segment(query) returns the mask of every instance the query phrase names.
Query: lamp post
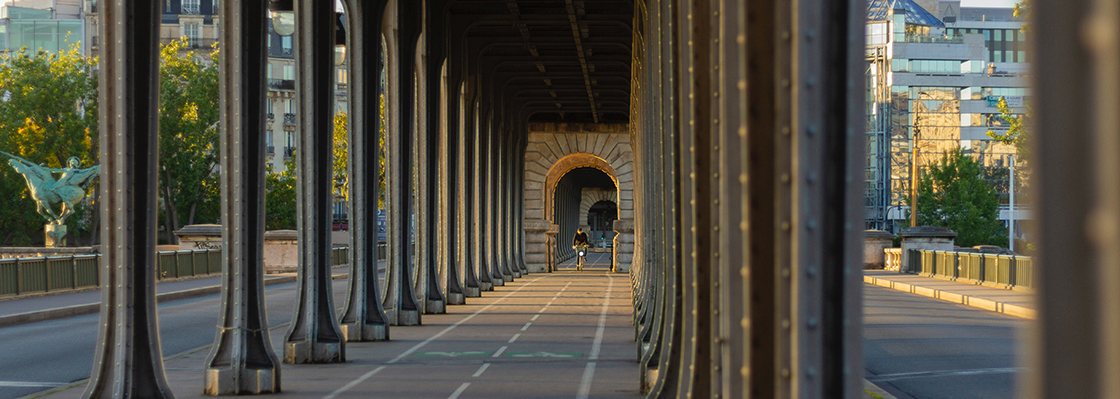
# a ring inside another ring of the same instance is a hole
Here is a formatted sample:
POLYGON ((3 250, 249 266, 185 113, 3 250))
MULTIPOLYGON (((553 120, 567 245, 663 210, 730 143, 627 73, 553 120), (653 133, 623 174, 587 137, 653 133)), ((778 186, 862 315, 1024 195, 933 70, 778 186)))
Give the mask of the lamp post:
POLYGON ((293 34, 295 30, 295 18, 293 0, 270 0, 268 8, 274 31, 281 36, 289 36, 293 34))

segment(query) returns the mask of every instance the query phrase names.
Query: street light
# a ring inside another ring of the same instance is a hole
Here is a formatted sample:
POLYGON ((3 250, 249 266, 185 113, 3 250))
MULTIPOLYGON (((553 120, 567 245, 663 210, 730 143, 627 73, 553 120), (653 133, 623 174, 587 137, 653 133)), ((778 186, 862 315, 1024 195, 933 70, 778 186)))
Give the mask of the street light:
POLYGON ((272 21, 274 31, 281 36, 289 36, 293 34, 295 30, 295 20, 293 0, 270 0, 268 7, 270 11, 270 17, 272 21))
POLYGON ((341 66, 345 62, 346 54, 346 33, 347 25, 345 15, 342 13, 336 13, 337 19, 335 34, 336 41, 335 52, 335 66, 341 66))

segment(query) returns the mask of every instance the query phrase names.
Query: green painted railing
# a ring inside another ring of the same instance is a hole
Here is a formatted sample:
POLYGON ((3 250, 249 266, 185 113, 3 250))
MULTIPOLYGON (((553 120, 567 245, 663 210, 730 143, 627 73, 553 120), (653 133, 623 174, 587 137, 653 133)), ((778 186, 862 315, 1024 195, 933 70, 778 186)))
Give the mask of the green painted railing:
MULTIPOLYGON (((78 255, 0 259, 0 297, 13 297, 49 293, 54 293, 100 287, 100 279, 99 254, 78 255)), ((168 279, 194 277, 220 274, 222 270, 220 249, 208 250, 182 250, 157 252, 157 279, 168 279)), ((334 247, 331 253, 332 267, 348 264, 349 254, 349 247, 334 247)))
POLYGON ((911 250, 909 257, 911 264, 909 270, 928 276, 1003 288, 1011 288, 1029 290, 1033 290, 1033 268, 1032 259, 1026 256, 968 252, 918 250, 911 250))

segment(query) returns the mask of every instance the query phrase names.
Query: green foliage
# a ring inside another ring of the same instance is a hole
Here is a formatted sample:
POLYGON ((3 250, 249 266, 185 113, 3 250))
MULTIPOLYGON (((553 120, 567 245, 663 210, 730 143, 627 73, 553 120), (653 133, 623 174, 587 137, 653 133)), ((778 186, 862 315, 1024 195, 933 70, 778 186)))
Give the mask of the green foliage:
POLYGON ((185 225, 200 223, 214 223, 219 219, 220 185, 217 169, 220 159, 218 136, 219 107, 218 54, 217 49, 207 54, 186 52, 187 44, 186 37, 163 46, 160 53, 160 153, 159 170, 160 190, 163 206, 165 229, 169 242, 174 242, 171 232, 185 225))
POLYGON ((919 225, 924 225, 948 227, 958 234, 955 242, 957 246, 992 245, 1007 245, 1007 232, 1002 222, 998 220, 999 199, 996 193, 983 177, 984 173, 982 166, 970 157, 964 155, 959 149, 951 152, 947 152, 925 172, 919 183, 918 204, 917 208, 919 225))
MULTIPOLYGON (((65 165, 65 160, 71 156, 78 156, 86 167, 98 163, 98 128, 97 77, 93 70, 98 60, 81 54, 78 43, 68 50, 52 53, 43 51, 31 52, 25 48, 15 52, 0 53, 0 150, 16 154, 33 162, 56 168, 65 165)), ((22 177, 4 161, 0 166, 0 232, 0 245, 29 245, 42 242, 44 221, 35 211, 35 205, 22 177)), ((80 208, 67 221, 69 231, 68 240, 73 244, 96 228, 98 213, 91 211, 88 205, 80 208)), ((96 184, 87 191, 96 194, 96 184)), ((86 203, 93 203, 93 198, 87 198, 86 203)))
POLYGON ((1013 109, 1008 106, 1005 98, 1001 97, 998 103, 998 108, 1001 118, 1008 123, 1008 130, 1005 132, 997 132, 993 130, 988 130, 987 135, 994 140, 1001 143, 1015 146, 1018 154, 1023 155, 1027 154, 1027 147, 1029 140, 1029 133, 1025 126, 1025 118, 1029 116, 1029 111, 1021 115, 1016 115, 1013 109))
POLYGON ((348 118, 346 113, 342 112, 338 112, 334 118, 333 147, 333 164, 332 175, 334 183, 333 187, 336 197, 346 198, 348 194, 349 183, 347 167, 348 163, 348 148, 349 144, 348 137, 348 118))
POLYGON ((297 207, 295 154, 291 158, 285 161, 285 170, 277 174, 269 163, 266 178, 266 230, 291 229, 296 229, 296 213, 297 207))

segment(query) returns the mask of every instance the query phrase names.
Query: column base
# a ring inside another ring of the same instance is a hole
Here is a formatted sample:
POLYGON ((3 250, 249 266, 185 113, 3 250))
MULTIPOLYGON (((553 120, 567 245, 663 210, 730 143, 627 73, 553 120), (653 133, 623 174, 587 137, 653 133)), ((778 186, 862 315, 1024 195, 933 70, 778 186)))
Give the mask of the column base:
POLYGON ((521 278, 522 276, 522 274, 520 270, 515 270, 511 273, 513 273, 513 278, 521 278))
POLYGON ((497 287, 498 286, 504 286, 505 284, 505 280, 504 276, 501 278, 497 278, 493 277, 491 278, 493 286, 497 287))
POLYGON ((344 344, 340 342, 318 342, 303 341, 299 342, 289 342, 284 345, 284 363, 293 364, 318 363, 341 363, 345 362, 344 349, 344 344))
POLYGON ((446 306, 443 300, 435 301, 427 300, 425 304, 425 314, 442 314, 446 313, 446 306))
POLYGON ((397 315, 398 325, 407 326, 420 325, 421 321, 420 312, 417 310, 400 310, 397 315))
POLYGON ((279 368, 257 369, 246 369, 241 371, 231 368, 210 368, 205 371, 205 394, 212 396, 225 395, 258 394, 279 393, 281 389, 279 368))
POLYGON ((462 293, 449 293, 447 299, 447 305, 461 305, 465 304, 465 295, 462 293))
POLYGON ((358 323, 344 323, 340 325, 342 334, 348 342, 362 342, 385 341, 389 340, 389 335, 388 326, 384 324, 368 324, 362 325, 358 323))
MULTIPOLYGON (((482 291, 480 287, 464 287, 464 294, 463 292, 464 297, 481 297, 481 291, 482 291)), ((465 304, 465 299, 464 302, 465 304)))
POLYGON ((493 286, 495 285, 490 282, 479 282, 479 289, 482 291, 492 291, 494 290, 493 286))

